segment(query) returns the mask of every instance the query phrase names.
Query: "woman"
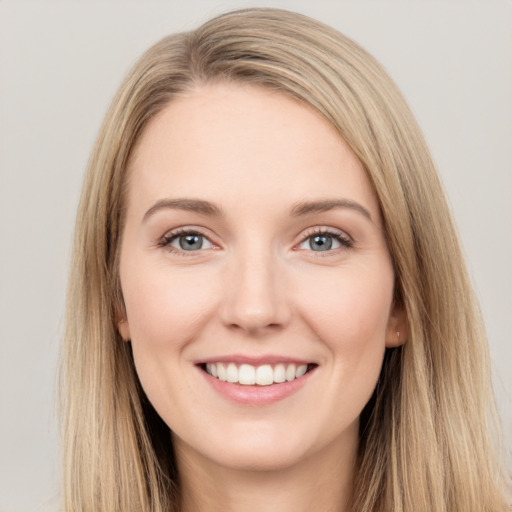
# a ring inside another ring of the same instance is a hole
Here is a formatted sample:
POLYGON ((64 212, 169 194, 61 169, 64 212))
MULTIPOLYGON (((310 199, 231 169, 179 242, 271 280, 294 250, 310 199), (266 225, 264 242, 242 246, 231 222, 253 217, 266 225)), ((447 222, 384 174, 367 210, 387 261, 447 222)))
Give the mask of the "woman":
POLYGON ((64 465, 66 510, 272 510, 403 511, 506 510, 505 479, 492 441, 494 414, 485 336, 438 178, 419 129, 395 85, 370 55, 340 33, 308 18, 284 11, 259 9, 226 13, 190 33, 173 35, 155 45, 138 62, 121 87, 107 115, 91 157, 79 209, 69 293, 65 362, 66 380, 64 465))

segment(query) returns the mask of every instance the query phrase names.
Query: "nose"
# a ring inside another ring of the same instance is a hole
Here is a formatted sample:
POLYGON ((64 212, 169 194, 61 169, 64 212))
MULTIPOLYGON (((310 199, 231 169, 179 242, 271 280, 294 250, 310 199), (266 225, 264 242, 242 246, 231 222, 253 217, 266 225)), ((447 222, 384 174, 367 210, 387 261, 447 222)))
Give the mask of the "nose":
POLYGON ((253 253, 249 255, 245 253, 233 258, 229 269, 226 273, 223 285, 223 292, 224 296, 219 309, 220 318, 224 325, 231 329, 237 329, 248 334, 256 336, 282 329, 287 325, 290 319, 290 309, 287 299, 283 273, 272 254, 253 253))

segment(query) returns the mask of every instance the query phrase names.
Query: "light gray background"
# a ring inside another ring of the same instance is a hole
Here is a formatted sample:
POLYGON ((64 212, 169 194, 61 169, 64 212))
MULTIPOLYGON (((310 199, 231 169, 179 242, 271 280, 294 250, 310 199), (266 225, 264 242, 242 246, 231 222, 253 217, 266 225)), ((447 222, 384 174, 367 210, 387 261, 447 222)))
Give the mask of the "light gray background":
POLYGON ((110 99, 130 65, 152 43, 170 32, 191 28, 220 11, 243 6, 277 6, 303 12, 331 24, 360 42, 384 64, 406 95, 423 128, 441 172, 460 231, 474 283, 480 297, 490 338, 496 389, 506 431, 512 428, 512 346, 510 336, 512 329, 512 3, 508 1, 308 1, 173 1, 36 2, 0 0, 0 475, 0 512, 55 510, 58 485, 57 427, 54 415, 55 376, 58 347, 62 334, 64 299, 73 223, 82 176, 93 140, 110 99))

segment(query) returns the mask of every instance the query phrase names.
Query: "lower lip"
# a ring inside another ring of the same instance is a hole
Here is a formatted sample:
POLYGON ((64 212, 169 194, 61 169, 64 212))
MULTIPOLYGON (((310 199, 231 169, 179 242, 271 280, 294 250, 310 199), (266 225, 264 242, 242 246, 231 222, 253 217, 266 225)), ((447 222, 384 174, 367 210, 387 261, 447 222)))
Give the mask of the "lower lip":
POLYGON ((300 390, 309 380, 317 368, 314 368, 301 377, 289 382, 279 383, 266 386, 252 385, 244 385, 222 381, 210 375, 199 367, 199 370, 212 388, 221 395, 230 400, 239 404, 251 406, 263 406, 272 404, 291 396, 300 390))

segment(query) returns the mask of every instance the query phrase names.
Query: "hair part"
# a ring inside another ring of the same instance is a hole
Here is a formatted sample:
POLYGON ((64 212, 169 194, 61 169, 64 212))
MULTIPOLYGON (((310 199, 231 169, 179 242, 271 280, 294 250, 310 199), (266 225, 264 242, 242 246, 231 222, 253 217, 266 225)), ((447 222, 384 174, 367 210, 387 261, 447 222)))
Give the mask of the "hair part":
POLYGON ((123 305, 119 279, 119 254, 125 213, 129 166, 144 127, 175 97, 207 84, 225 81, 268 88, 292 97, 323 115, 346 141, 362 163, 378 197, 396 276, 396 299, 405 310, 410 328, 405 346, 387 350, 377 388, 361 415, 359 455, 352 510, 371 512, 482 510, 505 511, 505 476, 492 440, 499 439, 490 379, 490 365, 483 325, 465 268, 457 237, 437 174, 422 135, 400 92, 379 64, 357 44, 330 27, 301 15, 276 9, 249 9, 223 14, 191 32, 172 35, 158 42, 141 57, 121 86, 103 122, 89 162, 78 212, 67 305, 67 326, 63 353, 64 477, 64 510, 69 511, 178 511, 179 485, 169 430, 147 400, 137 378, 130 349, 116 330, 123 305))

